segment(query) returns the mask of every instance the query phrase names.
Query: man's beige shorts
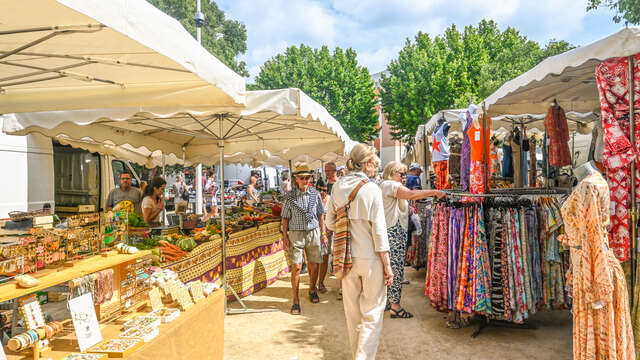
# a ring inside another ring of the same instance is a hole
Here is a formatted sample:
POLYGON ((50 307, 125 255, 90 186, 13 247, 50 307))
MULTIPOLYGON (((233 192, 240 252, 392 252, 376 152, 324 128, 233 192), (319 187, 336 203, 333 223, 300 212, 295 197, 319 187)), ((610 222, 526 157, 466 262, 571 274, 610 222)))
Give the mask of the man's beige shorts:
POLYGON ((303 252, 306 252, 308 262, 317 263, 322 263, 321 246, 321 232, 319 227, 312 230, 304 231, 289 230, 288 235, 290 243, 290 259, 293 264, 302 264, 304 259, 303 256, 303 252))

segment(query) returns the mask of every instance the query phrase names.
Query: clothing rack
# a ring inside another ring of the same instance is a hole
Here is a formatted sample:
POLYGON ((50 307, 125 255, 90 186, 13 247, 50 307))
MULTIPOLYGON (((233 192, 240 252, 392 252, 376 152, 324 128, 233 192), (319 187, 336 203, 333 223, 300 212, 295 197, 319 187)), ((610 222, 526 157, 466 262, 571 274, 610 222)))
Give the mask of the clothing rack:
POLYGON ((482 322, 476 330, 471 335, 472 338, 475 338, 480 335, 483 330, 488 327, 503 328, 515 329, 526 330, 535 330, 538 328, 535 324, 528 322, 522 324, 518 324, 506 321, 500 320, 491 319, 485 316, 480 316, 482 322))

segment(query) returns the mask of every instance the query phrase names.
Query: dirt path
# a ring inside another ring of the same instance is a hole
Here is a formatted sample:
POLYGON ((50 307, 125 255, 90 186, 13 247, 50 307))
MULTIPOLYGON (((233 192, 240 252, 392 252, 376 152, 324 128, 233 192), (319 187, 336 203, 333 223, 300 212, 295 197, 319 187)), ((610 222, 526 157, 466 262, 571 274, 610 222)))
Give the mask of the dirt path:
MULTIPOLYGON (((566 311, 543 312, 536 315, 532 322, 539 327, 535 330, 486 328, 478 338, 472 339, 471 335, 478 326, 456 330, 446 328, 444 315, 433 310, 428 304, 424 294, 424 282, 425 272, 406 268, 406 278, 412 282, 403 288, 403 306, 416 316, 412 319, 390 319, 387 312, 385 316, 383 333, 377 358, 383 360, 434 359, 485 359, 489 360, 514 359, 559 360, 572 358, 572 325, 570 313, 566 311)), ((350 358, 342 302, 336 300, 337 279, 332 278, 328 281, 329 293, 321 295, 321 304, 311 304, 306 296, 308 287, 304 285, 300 290, 302 313, 301 317, 289 315, 291 291, 288 277, 247 298, 244 303, 251 308, 278 308, 277 312, 226 316, 225 322, 225 359, 235 360, 256 359, 341 360, 350 358)))

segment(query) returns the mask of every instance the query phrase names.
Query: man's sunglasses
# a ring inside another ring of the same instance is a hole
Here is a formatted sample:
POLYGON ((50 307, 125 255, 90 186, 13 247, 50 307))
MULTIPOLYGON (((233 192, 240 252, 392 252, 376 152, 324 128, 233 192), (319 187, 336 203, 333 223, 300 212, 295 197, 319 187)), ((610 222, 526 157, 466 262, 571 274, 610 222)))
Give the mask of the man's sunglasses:
POLYGON ((312 178, 312 176, 299 176, 296 178, 303 180, 308 180, 312 178))
POLYGON ((399 172, 398 174, 402 177, 406 177, 407 175, 407 173, 405 172, 399 172))
POLYGON ((129 177, 121 177, 120 180, 125 180, 129 181, 133 179, 129 177))

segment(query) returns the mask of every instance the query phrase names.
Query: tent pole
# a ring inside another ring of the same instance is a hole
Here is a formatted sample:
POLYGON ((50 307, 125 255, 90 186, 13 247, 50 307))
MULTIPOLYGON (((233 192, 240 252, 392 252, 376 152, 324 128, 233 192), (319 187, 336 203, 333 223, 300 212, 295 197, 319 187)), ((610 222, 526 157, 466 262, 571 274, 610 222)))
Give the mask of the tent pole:
MULTIPOLYGON (((278 309, 249 309, 244 303, 235 291, 232 286, 229 286, 226 275, 227 271, 227 241, 225 219, 226 215, 224 199, 225 190, 224 175, 224 139, 219 141, 220 155, 220 168, 221 184, 220 188, 222 191, 220 209, 221 207, 221 217, 222 251, 222 287, 224 292, 224 304, 225 314, 229 315, 278 311, 278 309), (242 307, 242 309, 235 309, 229 308, 227 298, 227 293, 229 290, 236 300, 242 307)), ((221 139, 223 136, 223 124, 224 118, 222 115, 218 115, 219 128, 221 139)))
POLYGON ((491 168, 488 164, 488 153, 489 149, 487 147, 487 128, 488 122, 487 120, 488 116, 486 106, 483 102, 482 108, 483 106, 482 123, 482 137, 483 145, 482 143, 483 151, 483 165, 484 169, 483 173, 484 179, 484 193, 488 192, 490 187, 489 184, 491 177, 489 173, 491 168))
MULTIPOLYGON (((631 209, 630 213, 631 223, 630 255, 631 265, 631 306, 634 306, 636 279, 636 272, 637 256, 636 251, 637 246, 636 241, 637 232, 636 225, 637 214, 636 203, 636 175, 635 161, 631 161, 631 209)), ((628 91, 629 97, 629 112, 630 138, 633 151, 636 152, 635 131, 634 86, 634 55, 628 57, 629 67, 628 91)))
POLYGON ((429 189, 433 188, 432 187, 430 181, 429 163, 428 165, 427 163, 427 150, 428 142, 427 137, 426 126, 423 126, 423 163, 426 183, 429 189))
MULTIPOLYGON (((165 181, 166 181, 166 168, 165 170, 166 164, 166 156, 164 152, 162 154, 162 176, 165 181)), ((162 215, 163 225, 165 225, 165 227, 167 223, 166 214, 166 205, 164 209, 163 207, 162 215)), ((175 205, 175 197, 174 199, 174 207, 175 205)))

